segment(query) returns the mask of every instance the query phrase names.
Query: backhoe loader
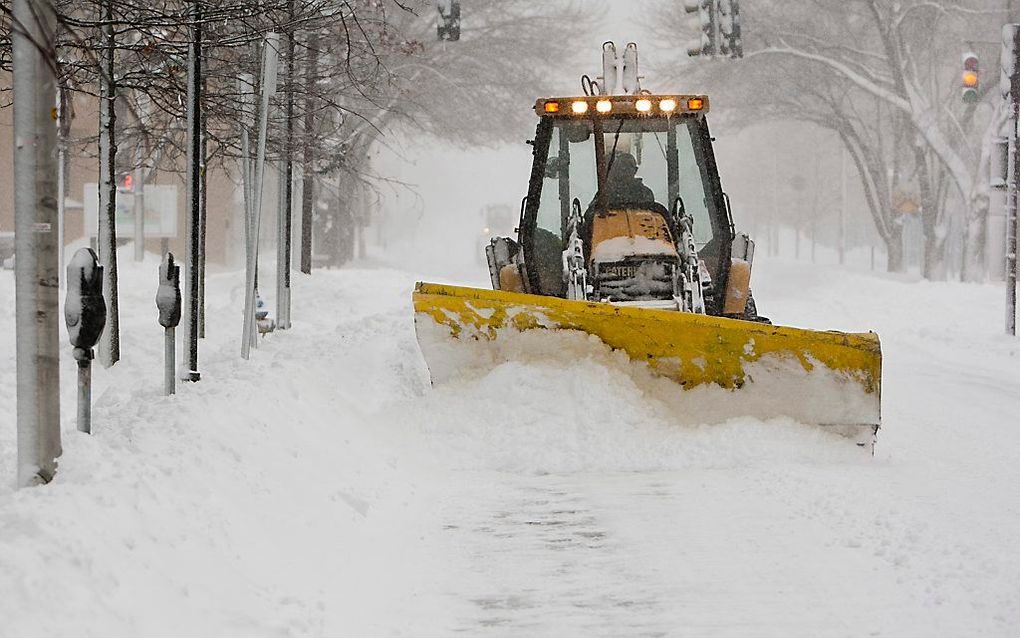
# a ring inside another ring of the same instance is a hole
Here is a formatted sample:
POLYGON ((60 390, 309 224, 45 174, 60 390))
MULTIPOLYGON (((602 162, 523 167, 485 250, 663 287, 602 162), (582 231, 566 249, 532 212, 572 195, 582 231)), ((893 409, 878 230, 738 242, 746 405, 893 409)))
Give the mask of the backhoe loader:
POLYGON ((872 450, 880 422, 881 349, 874 333, 846 333, 775 326, 759 315, 750 288, 754 241, 735 230, 728 196, 722 190, 706 116, 710 107, 709 96, 696 94, 653 94, 640 90, 632 78, 630 93, 611 94, 610 70, 605 70, 601 90, 593 82, 584 96, 538 99, 534 107, 539 120, 533 145, 533 164, 527 195, 522 202, 517 238, 495 237, 485 249, 493 291, 419 282, 413 295, 417 337, 434 381, 471 373, 479 366, 497 365, 515 355, 500 343, 529 330, 579 331, 593 336, 658 375, 671 378, 684 390, 713 385, 730 392, 700 395, 720 403, 720 420, 743 412, 758 418, 785 416, 839 433, 872 450))

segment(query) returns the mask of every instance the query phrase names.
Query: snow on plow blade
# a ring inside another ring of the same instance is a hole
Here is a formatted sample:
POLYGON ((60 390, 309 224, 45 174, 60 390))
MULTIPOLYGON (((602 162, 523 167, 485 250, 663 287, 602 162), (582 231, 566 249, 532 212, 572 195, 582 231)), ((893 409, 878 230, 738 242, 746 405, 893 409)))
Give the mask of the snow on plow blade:
MULTIPOLYGON (((854 439, 860 445, 872 448, 880 422, 881 349, 877 334, 808 330, 672 311, 618 306, 524 294, 424 283, 418 283, 413 295, 416 335, 434 382, 471 374, 481 367, 492 367, 515 358, 515 348, 501 345, 514 334, 538 329, 579 331, 596 337, 612 349, 625 352, 631 361, 646 363, 653 374, 670 378, 699 401, 716 404, 708 411, 716 422, 739 416, 766 418, 786 416, 803 423, 817 425, 854 439)), ((703 417, 706 408, 699 405, 697 411, 703 417)))

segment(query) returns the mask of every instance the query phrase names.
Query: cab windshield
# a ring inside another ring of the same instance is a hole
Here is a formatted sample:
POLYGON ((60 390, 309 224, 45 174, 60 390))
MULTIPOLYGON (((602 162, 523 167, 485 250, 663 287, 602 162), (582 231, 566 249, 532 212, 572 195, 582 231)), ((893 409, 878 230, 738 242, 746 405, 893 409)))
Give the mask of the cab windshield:
POLYGON ((552 120, 552 133, 548 147, 537 217, 537 226, 565 239, 571 203, 576 197, 585 211, 593 210, 599 189, 596 143, 597 128, 601 128, 606 166, 606 174, 602 184, 606 205, 610 208, 623 205, 658 204, 657 208, 671 211, 678 199, 694 220, 695 241, 699 249, 709 244, 720 229, 715 228, 708 169, 697 135, 697 120, 688 116, 665 119, 639 118, 605 119, 595 122, 588 120, 552 120))

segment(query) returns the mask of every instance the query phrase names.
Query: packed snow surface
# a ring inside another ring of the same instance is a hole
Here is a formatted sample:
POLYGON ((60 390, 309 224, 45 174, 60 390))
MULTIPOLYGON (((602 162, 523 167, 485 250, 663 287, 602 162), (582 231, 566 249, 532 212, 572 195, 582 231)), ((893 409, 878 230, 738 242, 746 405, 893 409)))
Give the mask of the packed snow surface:
POLYGON ((202 381, 162 398, 162 335, 153 301, 158 259, 137 266, 124 256, 121 275, 122 361, 110 370, 95 367, 93 436, 79 434, 74 425, 74 366, 69 346, 61 358, 64 452, 54 484, 15 491, 14 277, 0 271, 0 636, 196 636, 237 637, 434 636, 1015 636, 1020 623, 1020 433, 1020 343, 1002 335, 1001 287, 926 283, 793 262, 757 263, 755 294, 760 310, 778 323, 817 328, 879 331, 885 355, 882 430, 874 459, 842 439, 786 419, 731 418, 718 425, 698 425, 595 342, 584 355, 524 358, 433 388, 414 337, 410 293, 418 274, 369 265, 295 278, 293 330, 268 334, 248 362, 239 359, 243 274, 210 275, 207 335, 199 358, 202 381))
POLYGON ((638 235, 634 236, 622 236, 604 240, 596 244, 592 251, 592 261, 603 263, 619 261, 627 257, 640 256, 659 256, 675 258, 677 254, 673 245, 667 241, 638 235))

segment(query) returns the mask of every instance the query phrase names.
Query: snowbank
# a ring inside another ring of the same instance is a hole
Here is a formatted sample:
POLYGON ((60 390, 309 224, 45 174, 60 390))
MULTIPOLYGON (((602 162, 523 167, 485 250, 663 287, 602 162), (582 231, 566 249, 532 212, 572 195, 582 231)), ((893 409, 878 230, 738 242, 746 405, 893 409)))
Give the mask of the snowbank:
POLYGON ((490 372, 432 388, 414 337, 409 294, 418 273, 359 268, 295 278, 293 330, 269 335, 247 363, 239 359, 243 275, 225 272, 209 279, 208 330, 200 355, 201 383, 180 385, 177 397, 161 397, 162 337, 153 302, 159 262, 153 255, 138 269, 126 254, 121 261, 122 362, 95 372, 93 437, 75 432, 71 348, 62 353, 64 452, 55 484, 38 489, 14 491, 15 420, 13 276, 0 279, 0 636, 243 636, 648 635, 780 636, 1010 636, 1020 624, 1020 468, 1013 453, 1020 443, 1020 346, 1000 334, 1001 290, 992 286, 914 283, 786 262, 756 263, 755 296, 764 315, 805 327, 880 331, 885 353, 884 425, 874 460, 864 457, 844 440, 786 420, 733 419, 715 426, 702 426, 692 403, 680 408, 654 380, 643 378, 602 348, 573 349, 571 362, 552 355, 498 365, 490 372))

